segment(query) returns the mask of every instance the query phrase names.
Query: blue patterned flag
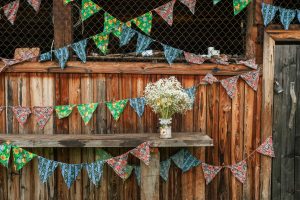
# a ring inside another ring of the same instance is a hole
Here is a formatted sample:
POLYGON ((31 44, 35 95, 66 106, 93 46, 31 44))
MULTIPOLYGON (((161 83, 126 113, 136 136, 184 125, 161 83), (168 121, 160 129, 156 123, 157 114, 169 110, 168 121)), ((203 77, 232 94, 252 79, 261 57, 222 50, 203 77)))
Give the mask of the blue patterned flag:
POLYGON ((136 178, 138 186, 140 186, 141 182, 141 170, 140 166, 134 166, 134 171, 136 178))
POLYGON ((144 112, 145 104, 145 98, 143 97, 139 98, 136 98, 130 99, 130 106, 135 110, 139 117, 143 117, 142 116, 144 112))
POLYGON ((274 6, 270 4, 268 4, 262 3, 262 14, 263 18, 264 26, 266 26, 274 19, 275 15, 278 10, 278 7, 274 6))
POLYGON ((43 183, 47 182, 48 178, 53 174, 56 169, 58 165, 58 162, 51 160, 49 160, 45 158, 39 156, 38 159, 38 166, 39 174, 40 178, 43 183))
POLYGON ((54 53, 56 57, 59 61, 60 68, 63 69, 64 69, 67 61, 69 57, 69 52, 67 47, 63 47, 63 48, 56 49, 54 52, 54 53))
POLYGON ((299 23, 300 21, 300 10, 297 10, 297 15, 299 23))
POLYGON ((185 172, 189 170, 193 167, 194 167, 198 166, 201 162, 195 157, 187 150, 186 149, 182 149, 177 153, 171 157, 171 158, 177 167, 181 169, 184 173, 185 172))
POLYGON ((171 159, 167 159, 167 160, 160 162, 160 175, 164 181, 167 181, 168 179, 169 171, 171 163, 171 159))
POLYGON ((164 49, 164 54, 169 64, 172 64, 175 59, 180 56, 180 53, 181 55, 183 51, 172 47, 167 45, 162 44, 164 49))
POLYGON ((290 23, 292 22, 296 15, 296 11, 294 10, 282 8, 279 9, 280 13, 280 20, 283 25, 285 30, 288 30, 290 23))
POLYGON ((101 179, 103 171, 103 164, 106 162, 104 161, 96 161, 98 162, 87 164, 86 163, 85 167, 88 173, 89 178, 93 183, 94 185, 98 185, 101 179))
POLYGON ((52 52, 50 51, 51 52, 44 53, 40 55, 39 61, 43 62, 41 61, 47 61, 52 59, 52 52))
POLYGON ((62 175, 66 184, 69 189, 73 183, 76 179, 80 172, 82 167, 82 164, 71 164, 59 163, 61 168, 62 175))
POLYGON ((82 40, 71 45, 72 48, 83 63, 86 63, 86 53, 87 39, 83 39, 85 40, 82 40))
POLYGON ((151 38, 139 33, 138 34, 137 44, 136 51, 137 53, 141 53, 147 50, 147 49, 152 42, 153 40, 151 38))
POLYGON ((190 98, 192 99, 192 104, 194 104, 195 97, 196 87, 194 86, 185 90, 189 97, 190 98))
POLYGON ((122 31, 120 39, 120 47, 121 47, 128 44, 132 38, 133 38, 136 33, 136 31, 132 29, 125 24, 124 24, 122 28, 122 31))

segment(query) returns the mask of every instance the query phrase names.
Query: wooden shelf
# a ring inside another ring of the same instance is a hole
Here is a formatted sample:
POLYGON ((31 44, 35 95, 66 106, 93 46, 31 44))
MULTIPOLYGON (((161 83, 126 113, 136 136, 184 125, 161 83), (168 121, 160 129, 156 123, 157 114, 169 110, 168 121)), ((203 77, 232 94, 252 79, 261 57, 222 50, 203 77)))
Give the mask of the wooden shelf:
POLYGON ((172 133, 173 137, 172 139, 160 139, 158 133, 150 133, 145 134, 141 133, 127 134, 106 134, 84 135, 62 134, 48 135, 26 134, 12 135, 14 134, 0 134, 0 142, 10 141, 15 145, 22 147, 135 147, 140 144, 146 141, 152 141, 153 143, 152 147, 192 147, 213 146, 213 140, 209 136, 199 132, 187 133, 182 132, 180 133, 172 133))

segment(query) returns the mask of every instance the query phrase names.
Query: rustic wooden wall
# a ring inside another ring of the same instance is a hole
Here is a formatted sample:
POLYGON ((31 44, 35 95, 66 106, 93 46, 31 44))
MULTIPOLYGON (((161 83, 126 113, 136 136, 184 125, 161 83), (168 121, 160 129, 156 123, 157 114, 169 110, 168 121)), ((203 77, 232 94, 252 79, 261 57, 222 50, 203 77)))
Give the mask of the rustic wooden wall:
MULTIPOLYGON (((234 163, 246 156, 260 144, 261 84, 257 92, 253 91, 243 80, 238 81, 238 94, 232 101, 227 95, 224 89, 218 84, 210 86, 200 86, 197 92, 194 109, 183 116, 176 116, 173 121, 173 131, 204 131, 214 139, 214 147, 200 148, 190 148, 194 155, 205 162, 216 165, 224 165, 234 163)), ((77 104, 108 100, 116 100, 124 98, 142 96, 145 85, 150 82, 169 75, 114 74, 36 73, 7 73, 0 75, 0 105, 21 105, 26 106, 45 105, 57 105, 73 103, 77 104)), ((101 186, 97 188, 88 180, 87 174, 83 169, 72 189, 68 190, 58 169, 45 185, 40 182, 37 167, 37 159, 27 165, 18 173, 0 166, 0 199, 131 199, 140 199, 140 193, 134 175, 124 182, 109 168, 105 168, 101 186)), ((39 130, 32 115, 24 128, 20 127, 10 109, 0 115, 0 132, 12 134, 94 134, 148 132, 157 132, 157 119, 154 113, 147 107, 144 116, 139 119, 133 109, 128 105, 118 122, 114 121, 106 108, 101 104, 96 111, 92 120, 87 126, 84 125, 76 108, 69 118, 59 120, 55 117, 51 118, 44 130, 39 130)), ((160 181, 160 199, 259 199, 260 187, 260 154, 255 154, 248 162, 247 182, 243 185, 234 178, 228 169, 223 170, 210 185, 206 187, 201 168, 197 167, 184 174, 173 165, 170 171, 168 182, 160 181)), ((40 148, 30 150, 51 159, 69 163, 91 162, 96 159, 95 149, 89 148, 69 148, 48 149, 40 148)), ((185 88, 198 83, 205 75, 176 75, 185 88)), ((166 159, 178 150, 174 148, 162 148, 161 153, 161 159, 166 159)), ((126 149, 116 148, 109 148, 109 152, 115 155, 126 151, 126 149)), ((137 160, 130 158, 130 163, 139 164, 137 160)), ((217 76, 221 79, 228 76, 217 76)))

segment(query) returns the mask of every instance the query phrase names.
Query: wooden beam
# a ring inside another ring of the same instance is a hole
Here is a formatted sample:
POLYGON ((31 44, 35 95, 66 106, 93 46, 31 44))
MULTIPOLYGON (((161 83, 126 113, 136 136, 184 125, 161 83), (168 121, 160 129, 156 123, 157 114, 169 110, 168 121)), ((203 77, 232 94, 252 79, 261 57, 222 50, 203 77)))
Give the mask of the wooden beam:
POLYGON ((266 30, 266 31, 273 40, 280 41, 300 41, 300 30, 268 30, 270 29, 266 30))
POLYGON ((185 132, 187 133, 182 132, 180 133, 172 133, 173 137, 172 139, 160 139, 158 133, 140 134, 136 133, 130 134, 95 134, 91 135, 59 134, 50 135, 24 134, 19 135, 1 134, 0 137, 0 143, 8 141, 20 147, 135 147, 142 143, 146 141, 152 141, 152 147, 192 147, 213 146, 213 140, 208 136, 202 133, 196 132, 191 133, 185 132))

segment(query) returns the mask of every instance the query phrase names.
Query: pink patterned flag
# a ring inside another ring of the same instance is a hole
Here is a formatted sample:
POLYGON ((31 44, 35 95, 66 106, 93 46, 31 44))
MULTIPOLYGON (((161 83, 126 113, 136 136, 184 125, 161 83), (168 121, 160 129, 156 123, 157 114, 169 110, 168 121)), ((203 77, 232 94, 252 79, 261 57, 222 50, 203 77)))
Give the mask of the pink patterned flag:
POLYGON ((159 15, 171 26, 172 26, 173 22, 173 11, 174 5, 176 1, 177 0, 173 0, 153 10, 159 15))
POLYGON ((33 109, 33 113, 37 118, 37 122, 41 130, 42 129, 43 129, 46 124, 49 120, 52 114, 54 109, 52 108, 54 107, 34 107, 33 109))
POLYGON ((268 137, 256 150, 258 152, 264 155, 270 156, 271 157, 275 157, 273 146, 272 136, 268 137))
POLYGON ((5 107, 4 106, 0 106, 0 114, 1 114, 5 107))
POLYGON ((218 79, 214 76, 211 74, 210 73, 206 74, 206 75, 203 79, 203 81, 208 82, 206 83, 213 84, 214 82, 218 82, 218 79))
POLYGON ((113 169, 121 178, 126 179, 128 176, 127 172, 126 174, 127 168, 128 160, 127 162, 128 157, 128 153, 126 153, 119 156, 111 158, 106 161, 108 165, 110 165, 113 169))
POLYGON ((241 78, 245 80, 248 85, 256 91, 257 91, 259 79, 259 70, 257 70, 255 71, 248 72, 239 76, 241 77, 241 78))
POLYGON ((192 54, 194 53, 184 52, 184 55, 187 62, 197 64, 202 64, 204 63, 206 59, 200 55, 192 54))
POLYGON ((229 167, 234 176, 242 183, 244 183, 246 179, 247 171, 247 164, 245 160, 244 160, 240 162, 230 166, 229 167))
POLYGON ((196 0, 179 0, 179 1, 189 8, 192 13, 195 14, 195 10, 196 0))
POLYGON ((145 142, 141 144, 129 152, 133 155, 141 160, 147 165, 149 165, 150 161, 150 142, 149 141, 145 142))
POLYGON ((237 90, 237 84, 238 76, 233 76, 235 77, 229 77, 231 78, 224 79, 220 81, 222 86, 224 87, 227 93, 231 99, 234 98, 235 95, 237 90))
POLYGON ((244 61, 242 60, 237 62, 238 64, 242 64, 248 67, 253 69, 257 69, 258 65, 256 64, 255 59, 251 59, 244 61))
POLYGON ((204 163, 202 163, 202 167, 204 175, 205 181, 206 179, 206 184, 208 185, 212 180, 219 172, 223 167, 221 166, 215 166, 204 163))
POLYGON ((27 1, 33 8, 36 12, 38 12, 40 8, 41 2, 41 0, 27 0, 27 1))
POLYGON ((6 6, 3 6, 4 15, 5 15, 12 25, 14 25, 14 23, 16 19, 17 12, 19 7, 19 0, 15 0, 17 1, 14 1, 5 5, 6 6))
POLYGON ((15 105, 12 109, 18 121, 22 127, 23 127, 27 120, 29 115, 31 114, 31 112, 30 108, 26 107, 16 106, 15 105))

